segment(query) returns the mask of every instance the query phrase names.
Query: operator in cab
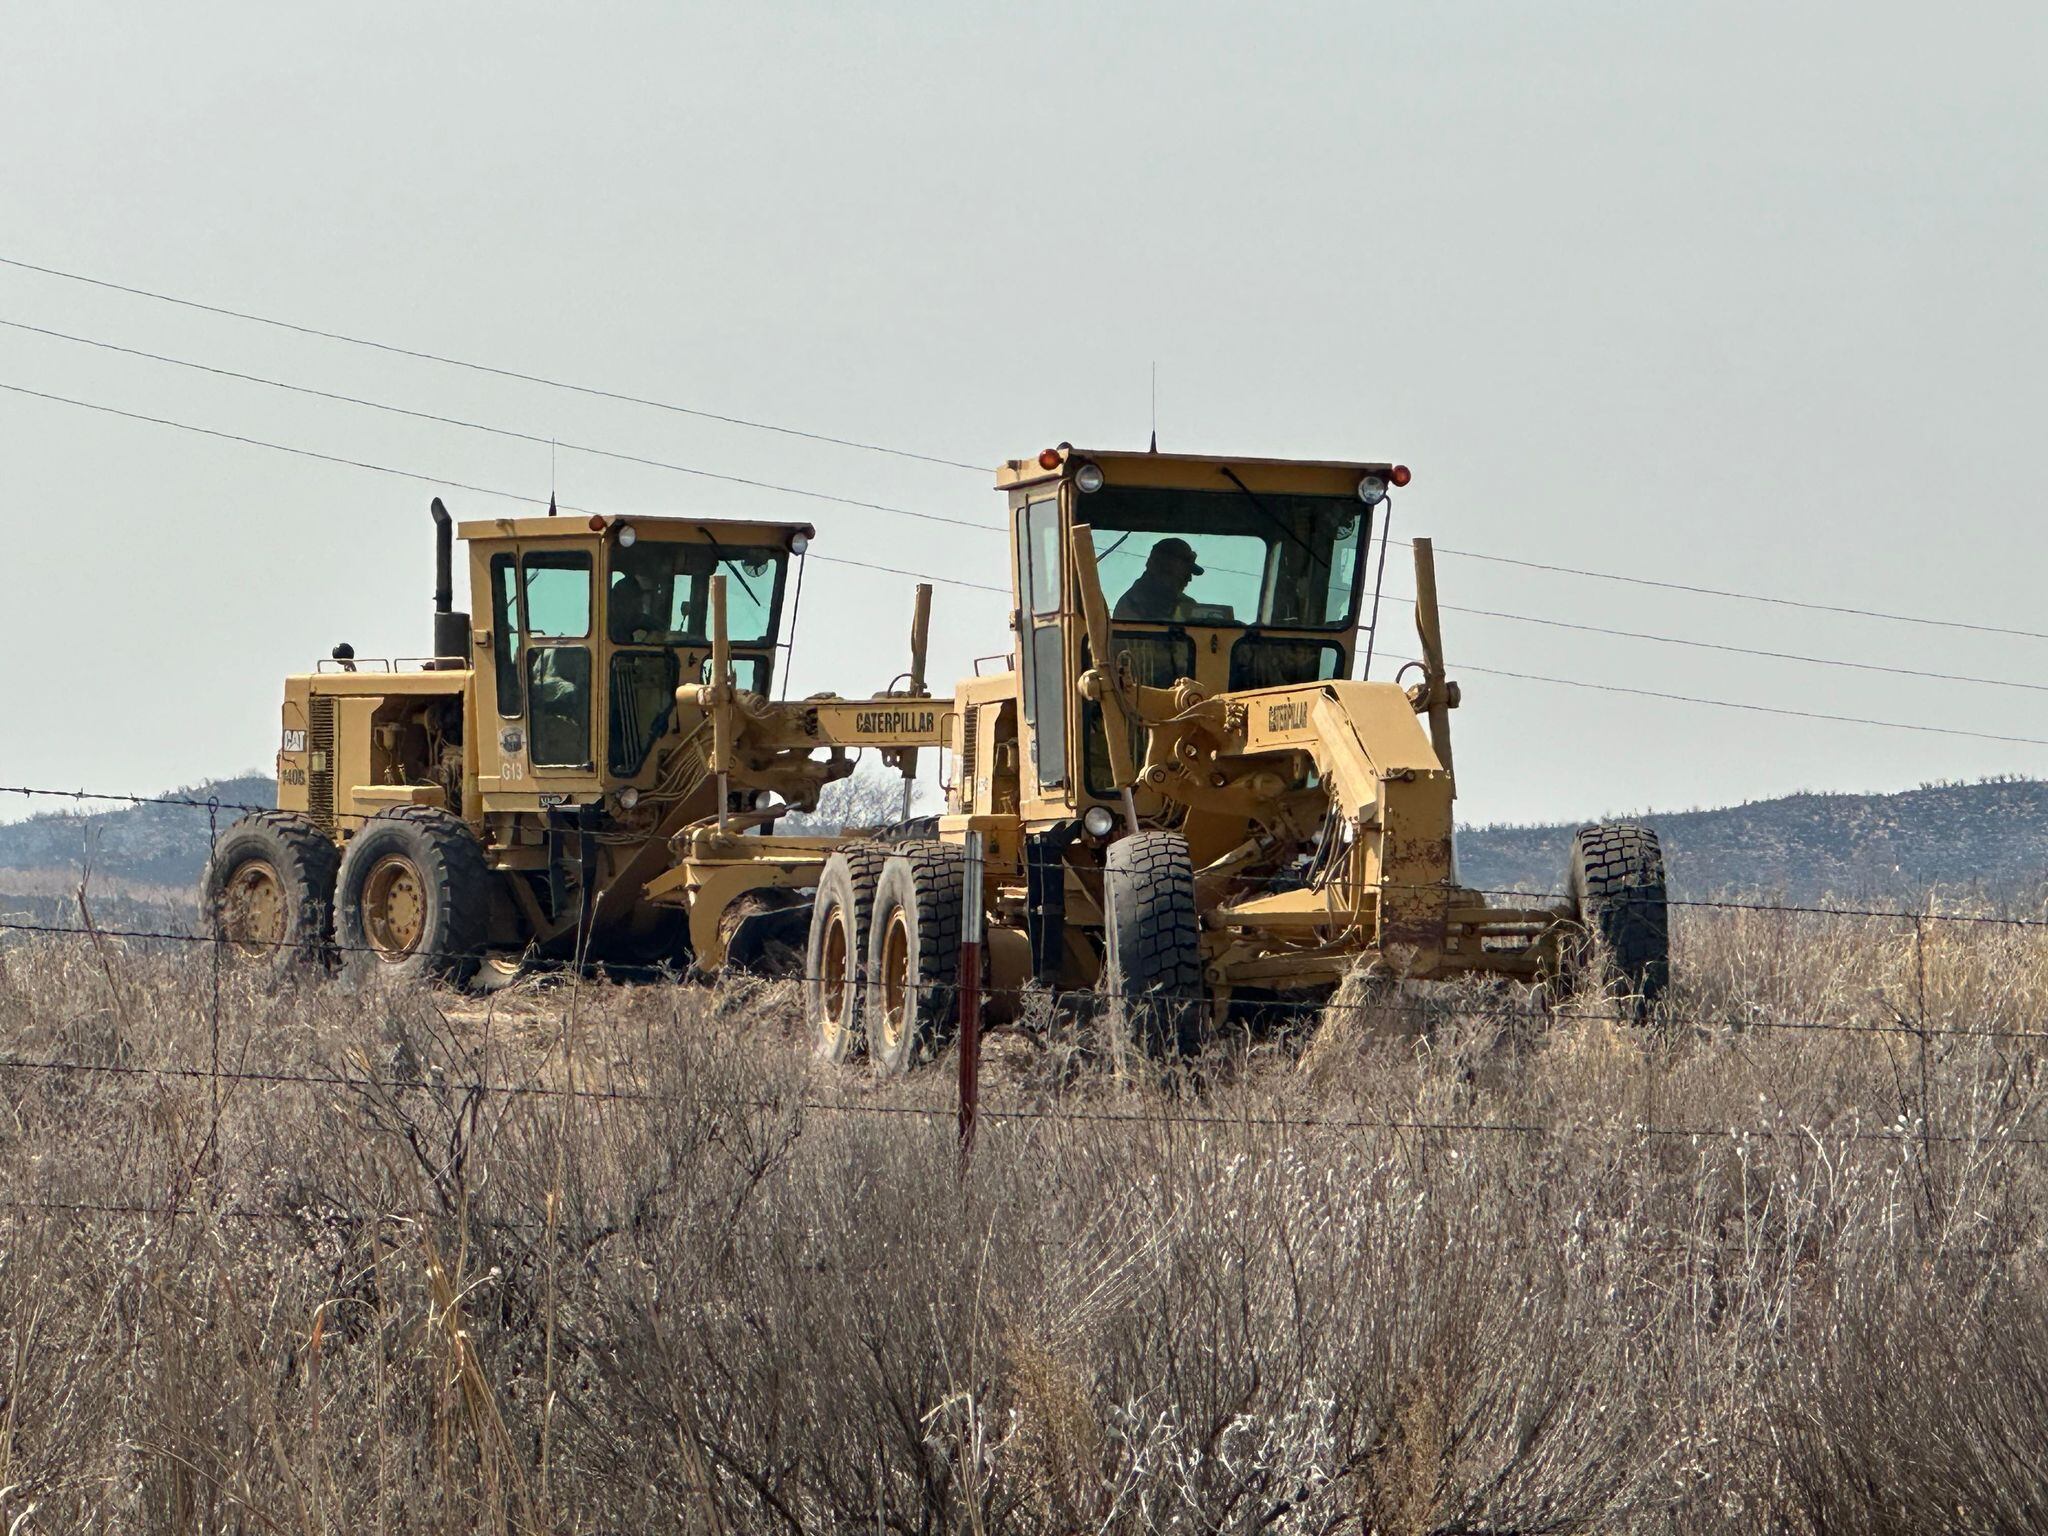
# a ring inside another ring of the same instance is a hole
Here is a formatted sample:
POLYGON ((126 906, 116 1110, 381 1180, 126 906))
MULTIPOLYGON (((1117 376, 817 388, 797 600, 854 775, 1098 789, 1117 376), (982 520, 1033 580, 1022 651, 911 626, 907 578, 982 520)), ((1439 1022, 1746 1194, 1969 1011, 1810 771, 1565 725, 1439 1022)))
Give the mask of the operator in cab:
POLYGON ((1114 605, 1113 618, 1120 621, 1172 622, 1186 617, 1184 595, 1193 577, 1204 574, 1193 547, 1178 536, 1159 539, 1148 553, 1145 569, 1114 605))

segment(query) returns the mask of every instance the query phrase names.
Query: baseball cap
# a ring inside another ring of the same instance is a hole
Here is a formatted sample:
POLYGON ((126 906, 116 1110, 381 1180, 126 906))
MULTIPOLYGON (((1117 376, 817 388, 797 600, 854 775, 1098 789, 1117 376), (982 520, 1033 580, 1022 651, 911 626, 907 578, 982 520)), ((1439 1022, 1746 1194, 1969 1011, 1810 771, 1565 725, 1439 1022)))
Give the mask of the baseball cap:
POLYGON ((1195 550, 1188 542, 1177 537, 1167 537, 1155 543, 1148 557, 1148 564, 1158 563, 1168 558, 1184 559, 1191 567, 1192 575, 1205 575, 1204 567, 1197 563, 1195 550))

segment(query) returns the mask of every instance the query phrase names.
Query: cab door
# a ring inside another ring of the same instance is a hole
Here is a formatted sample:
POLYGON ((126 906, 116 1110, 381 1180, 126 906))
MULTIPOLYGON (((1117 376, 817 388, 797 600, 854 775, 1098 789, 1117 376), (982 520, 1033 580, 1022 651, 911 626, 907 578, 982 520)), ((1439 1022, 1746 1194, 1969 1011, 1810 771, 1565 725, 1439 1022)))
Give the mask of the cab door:
POLYGON ((1072 690, 1068 683, 1063 605, 1064 544, 1057 487, 1048 485, 1015 510, 1019 645, 1023 707, 1029 742, 1029 759, 1022 772, 1028 788, 1034 786, 1038 797, 1065 800, 1069 777, 1068 750, 1072 690))
POLYGON ((594 723, 598 719, 592 599, 593 552, 588 548, 555 546, 491 552, 485 572, 490 594, 489 681, 479 708, 496 714, 497 777, 504 788, 550 778, 590 779, 595 767, 594 723))

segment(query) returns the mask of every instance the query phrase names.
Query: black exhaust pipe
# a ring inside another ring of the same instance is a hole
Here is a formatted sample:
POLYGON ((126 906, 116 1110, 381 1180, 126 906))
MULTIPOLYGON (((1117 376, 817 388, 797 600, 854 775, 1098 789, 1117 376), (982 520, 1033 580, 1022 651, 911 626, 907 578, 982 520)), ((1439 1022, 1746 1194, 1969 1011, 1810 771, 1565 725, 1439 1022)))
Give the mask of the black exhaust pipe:
POLYGON ((452 519, 441 499, 434 497, 429 508, 436 528, 435 555, 435 585, 433 596, 436 614, 449 614, 452 610, 452 544, 453 528, 452 519))
POLYGON ((433 651, 434 665, 438 668, 467 668, 470 664, 470 615, 452 610, 452 563, 453 521, 442 500, 436 496, 429 507, 435 526, 435 567, 433 651))

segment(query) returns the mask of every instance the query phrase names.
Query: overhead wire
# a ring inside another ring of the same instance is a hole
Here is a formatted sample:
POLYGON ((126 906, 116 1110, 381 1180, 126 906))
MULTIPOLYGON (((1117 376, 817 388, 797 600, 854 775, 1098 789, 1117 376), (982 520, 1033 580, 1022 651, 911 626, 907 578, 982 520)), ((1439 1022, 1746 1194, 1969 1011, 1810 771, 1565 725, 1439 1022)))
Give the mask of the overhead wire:
MULTIPOLYGON (((355 459, 48 392, 0 380, 0 390, 138 422, 157 425, 322 462, 361 469, 424 484, 461 489, 531 505, 544 504, 534 496, 368 461, 355 459)), ((2048 746, 2048 739, 1836 714, 1746 702, 1715 699, 1460 663, 1462 670, 1505 677, 1738 710, 2013 744, 2048 746)), ((934 581, 966 589, 1008 594, 1009 588, 913 569, 818 554, 821 562, 934 581)), ((586 509, 565 504, 562 509, 580 513, 586 509)))
MULTIPOLYGON (((1438 607, 1445 612, 1496 619, 1570 631, 1826 667, 1848 669, 1929 680, 2048 693, 2048 684, 1910 668, 1893 665, 1795 653, 1657 633, 1614 628, 1526 614, 1439 602, 1438 607)), ((1390 600, 1412 602, 1414 598, 1389 593, 1390 600)))
MULTIPOLYGON (((318 461, 540 506, 538 497, 264 439, 0 381, 0 389, 33 398, 318 461)), ((2048 685, 1776 651, 1445 603, 1446 611, 1634 640, 1911 677, 2046 692, 2048 685)), ((301 385, 2 318, 2 326, 319 398, 537 444, 548 440, 531 433, 301 385)), ((1464 670, 1559 685, 1798 718, 2026 745, 2048 745, 2048 739, 1886 720, 1684 694, 1462 664, 1464 670)), ((2039 632, 1811 602, 1546 563, 1440 546, 1444 554, 1596 579, 1901 622, 2033 638, 2048 638, 2039 632)), ((744 486, 944 524, 1000 532, 997 525, 719 472, 585 444, 564 443, 574 451, 744 486)), ((1008 587, 845 557, 819 555, 824 562, 1007 595, 1008 587)))
MULTIPOLYGON (((1466 662, 1445 662, 1447 669, 1518 680, 1730 710, 2002 743, 2048 747, 2048 739, 1809 710, 1737 700, 1730 700, 1493 667, 1466 662)), ((1422 658, 1403 656, 1390 658, 1407 663, 1419 663, 1422 658)))
MULTIPOLYGON (((550 504, 546 498, 369 461, 347 457, 122 408, 0 381, 0 390, 138 422, 151 424, 335 465, 356 468, 422 484, 458 489, 538 507, 550 504)), ((1009 589, 931 573, 910 571, 816 553, 809 558, 894 574, 904 574, 969 589, 1005 591, 1009 589)), ((592 509, 567 503, 557 503, 560 511, 582 514, 592 509)))
POLYGON ((328 390, 128 346, 0 317, 2 327, 330 402, 345 404, 411 419, 724 483, 927 521, 998 533, 1004 530, 989 521, 947 516, 808 488, 777 483, 477 421, 398 405, 366 397, 328 390))
POLYGON ((915 451, 682 405, 674 402, 536 374, 322 328, 259 313, 227 307, 0 255, 0 265, 171 305, 398 356, 616 402, 637 405, 676 414, 851 449, 978 472, 987 472, 984 466, 915 451))
MULTIPOLYGON (((150 300, 395 355, 592 396, 850 448, 983 473, 986 466, 905 449, 744 418, 381 341, 114 281, 0 254, 0 265, 150 300)), ((1892 622, 2048 641, 2045 631, 1834 604, 1573 566, 1438 544, 1437 553, 1553 573, 1728 599, 1892 622)), ((184 366, 206 367, 158 354, 148 354, 54 331, 44 332, 64 339, 129 351, 184 366)), ((240 375, 259 382, 295 387, 250 375, 240 375)))

